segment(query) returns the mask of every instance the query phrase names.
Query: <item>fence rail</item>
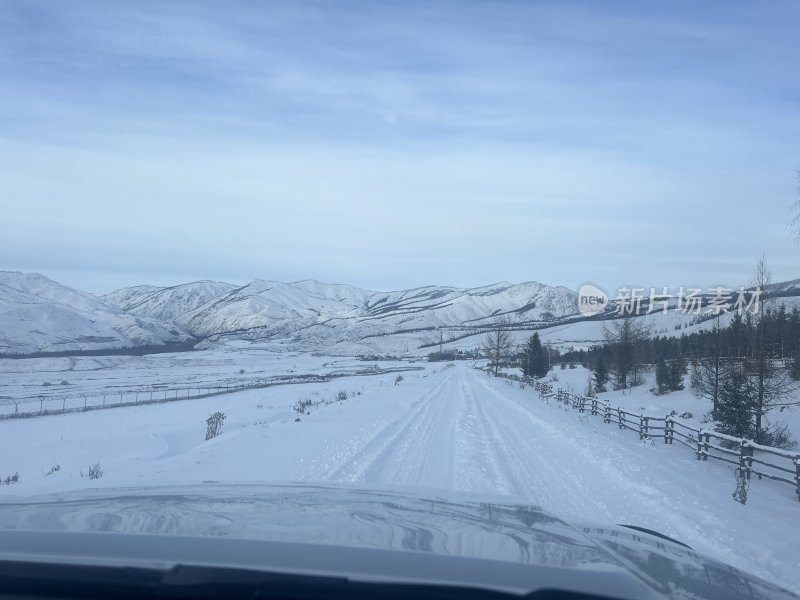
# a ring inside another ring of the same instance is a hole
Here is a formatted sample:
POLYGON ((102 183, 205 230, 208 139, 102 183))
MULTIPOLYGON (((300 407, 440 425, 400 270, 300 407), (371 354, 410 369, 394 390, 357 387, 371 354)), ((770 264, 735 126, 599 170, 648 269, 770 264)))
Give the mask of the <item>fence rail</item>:
POLYGON ((602 416, 604 424, 615 424, 621 429, 637 432, 641 440, 663 439, 665 444, 670 445, 676 442, 693 450, 697 460, 705 461, 709 459, 734 465, 747 480, 754 476, 794 485, 796 495, 800 500, 800 453, 758 444, 751 440, 730 436, 711 429, 694 427, 681 421, 673 415, 658 417, 633 412, 611 405, 608 401, 579 395, 560 388, 554 391, 553 385, 534 378, 523 379, 532 386, 542 398, 552 398, 583 413, 589 413, 593 416, 602 416))

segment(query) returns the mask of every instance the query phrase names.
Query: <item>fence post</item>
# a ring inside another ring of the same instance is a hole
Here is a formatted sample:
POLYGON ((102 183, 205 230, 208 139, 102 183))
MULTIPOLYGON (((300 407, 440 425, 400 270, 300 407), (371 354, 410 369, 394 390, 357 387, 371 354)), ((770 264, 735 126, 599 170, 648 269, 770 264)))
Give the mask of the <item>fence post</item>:
POLYGON ((623 423, 622 410, 619 406, 617 409, 618 423, 619 429, 623 429, 623 423))
POLYGON ((748 445, 747 440, 743 438, 740 444, 740 448, 739 465, 740 473, 748 479, 750 479, 752 464, 752 448, 748 445))
POLYGON ((796 475, 795 473, 796 487, 796 491, 798 496, 798 500, 800 500, 800 455, 797 455, 795 459, 796 475))
POLYGON ((700 460, 707 461, 707 457, 709 449, 710 437, 710 433, 708 433, 704 430, 701 429, 698 435, 698 442, 697 459, 700 460))
POLYGON ((611 421, 611 414, 610 405, 607 401, 604 405, 604 423, 610 423, 611 421))
POLYGON ((66 397, 62 397, 62 414, 65 413, 65 409, 66 397))
POLYGON ((88 397, 84 396, 84 406, 83 410, 86 411, 87 407, 87 398, 88 397))
POLYGON ((591 402, 591 412, 592 416, 596 416, 598 414, 597 407, 597 399, 592 397, 591 402))
POLYGON ((672 435, 673 427, 670 415, 667 415, 665 419, 664 442, 666 444, 672 444, 672 435))

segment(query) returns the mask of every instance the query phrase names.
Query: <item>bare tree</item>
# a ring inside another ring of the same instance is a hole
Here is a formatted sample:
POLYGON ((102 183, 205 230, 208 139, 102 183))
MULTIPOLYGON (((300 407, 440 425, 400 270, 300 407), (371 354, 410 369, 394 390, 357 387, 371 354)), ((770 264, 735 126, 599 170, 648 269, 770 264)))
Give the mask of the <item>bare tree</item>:
POLYGON ((712 339, 711 356, 700 360, 693 368, 691 379, 691 388, 698 397, 710 399, 712 403, 712 418, 716 418, 720 391, 720 386, 725 375, 724 370, 726 366, 722 357, 722 328, 720 322, 720 315, 717 315, 711 331, 712 339))
POLYGON ((773 439, 781 429, 781 423, 766 424, 765 416, 777 406, 793 403, 787 400, 795 394, 797 384, 791 376, 790 371, 782 366, 776 365, 770 351, 772 344, 766 324, 765 315, 771 300, 762 296, 772 281, 772 275, 765 256, 763 254, 756 262, 754 274, 751 284, 756 290, 760 289, 762 293, 756 312, 752 319, 752 329, 750 359, 746 365, 753 381, 753 390, 752 409, 754 420, 754 434, 756 442, 775 445, 784 441, 773 439))
POLYGON ((494 323, 492 330, 487 335, 483 348, 489 359, 489 365, 493 370, 494 377, 498 377, 499 369, 502 363, 505 362, 511 351, 511 337, 507 328, 509 322, 505 319, 500 319, 494 323))
POLYGON ((604 326, 604 341, 612 347, 612 359, 611 372, 616 389, 624 389, 640 383, 640 375, 639 371, 641 363, 640 348, 641 344, 649 335, 649 329, 643 321, 634 316, 629 315, 623 318, 612 321, 609 326, 604 326))
MULTIPOLYGON (((755 433, 757 441, 760 436, 763 424, 763 417, 769 408, 764 404, 768 401, 767 394, 768 382, 773 373, 770 357, 768 356, 764 322, 766 299, 762 297, 759 302, 754 324, 755 328, 752 343, 752 361, 751 368, 755 376, 756 390, 757 395, 754 406, 755 418, 755 433)), ((764 253, 757 259, 754 274, 750 285, 763 293, 772 280, 771 270, 767 262, 764 253)))

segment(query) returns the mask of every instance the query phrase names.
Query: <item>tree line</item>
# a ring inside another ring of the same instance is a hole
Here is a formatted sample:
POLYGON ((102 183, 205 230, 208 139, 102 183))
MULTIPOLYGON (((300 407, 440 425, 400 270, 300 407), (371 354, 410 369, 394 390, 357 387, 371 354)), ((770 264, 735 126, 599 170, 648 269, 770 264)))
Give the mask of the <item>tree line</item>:
MULTIPOLYGON (((721 433, 753 440, 761 444, 786 448, 794 446, 785 423, 777 415, 789 406, 800 404, 798 393, 800 377, 800 308, 788 309, 773 298, 762 300, 755 310, 716 315, 710 328, 676 337, 651 336, 642 319, 627 317, 613 322, 605 329, 604 343, 585 350, 569 352, 564 355, 564 360, 580 362, 593 371, 591 386, 594 392, 604 392, 609 384, 623 390, 641 384, 643 372, 652 368, 655 372, 656 384, 653 393, 662 394, 683 389, 688 374, 690 388, 699 397, 707 399, 712 407, 707 417, 721 433)), ((763 289, 770 285, 770 272, 764 257, 757 262, 753 285, 763 289)))
MULTIPOLYGON (((800 404, 800 307, 788 308, 774 298, 763 298, 753 309, 712 315, 710 328, 678 336, 652 335, 645 318, 630 315, 607 322, 604 326, 603 342, 585 350, 568 351, 562 355, 544 345, 536 332, 515 352, 508 328, 501 319, 488 334, 482 350, 489 361, 489 371, 497 376, 502 366, 517 366, 525 377, 544 377, 554 364, 582 364, 593 372, 585 393, 592 395, 612 389, 625 390, 643 384, 645 372, 655 373, 654 394, 664 394, 690 387, 694 394, 709 401, 712 407, 706 416, 720 432, 775 447, 792 448, 795 444, 779 414, 788 407, 800 404)), ((770 270, 763 255, 757 262, 752 284, 754 288, 767 289, 771 283, 770 270)))

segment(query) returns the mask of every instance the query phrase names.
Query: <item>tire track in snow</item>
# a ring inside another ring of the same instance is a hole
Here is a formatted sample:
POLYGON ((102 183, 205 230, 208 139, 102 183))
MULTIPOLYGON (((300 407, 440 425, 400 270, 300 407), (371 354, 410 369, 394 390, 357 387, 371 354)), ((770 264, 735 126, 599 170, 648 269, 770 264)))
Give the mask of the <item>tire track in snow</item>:
POLYGON ((468 407, 468 426, 464 428, 469 434, 469 440, 463 438, 459 441, 464 445, 469 441, 470 447, 464 468, 473 472, 470 482, 469 489, 462 491, 474 491, 485 492, 489 490, 509 495, 514 494, 516 487, 515 476, 509 468, 509 459, 501 449, 502 437, 487 419, 481 406, 482 400, 478 400, 467 378, 462 378, 460 388, 463 400, 468 407))
MULTIPOLYGON (((741 561, 741 557, 732 551, 725 522, 709 511, 695 509, 688 505, 680 492, 675 495, 665 493, 642 481, 636 459, 629 460, 616 449, 608 447, 599 452, 590 439, 583 445, 580 440, 586 433, 577 422, 558 425, 557 419, 541 418, 531 412, 535 404, 527 405, 505 395, 486 382, 479 382, 496 401, 486 403, 490 412, 505 410, 505 414, 490 414, 491 421, 505 421, 518 424, 504 429, 510 442, 507 447, 521 459, 530 458, 537 468, 547 472, 548 493, 537 498, 534 489, 527 493, 547 510, 560 517, 578 521, 634 524, 648 526, 681 540, 746 570, 753 570, 753 566, 741 561), (534 445, 527 439, 520 437, 520 428, 539 435, 547 442, 534 445)), ((547 411, 560 412, 553 407, 546 407, 547 411)))
POLYGON ((574 449, 570 447, 569 452, 554 450, 556 446, 563 446, 563 434, 548 425, 473 374, 474 388, 486 392, 478 406, 480 417, 497 443, 494 451, 506 465, 506 469, 513 484, 510 494, 540 506, 560 516, 568 511, 572 514, 590 515, 604 520, 612 518, 604 504, 598 501, 590 482, 569 468, 574 465, 565 464, 565 459, 574 449))
POLYGON ((445 401, 442 390, 450 384, 455 375, 448 373, 444 378, 412 403, 406 414, 376 432, 367 443, 332 471, 322 477, 323 480, 340 482, 405 483, 415 484, 411 474, 420 469, 408 459, 413 454, 414 460, 424 460, 424 456, 419 451, 424 445, 420 436, 430 444, 431 431, 437 424, 436 419, 431 418, 431 413, 445 401), (411 448, 415 446, 416 450, 412 454, 411 448))

